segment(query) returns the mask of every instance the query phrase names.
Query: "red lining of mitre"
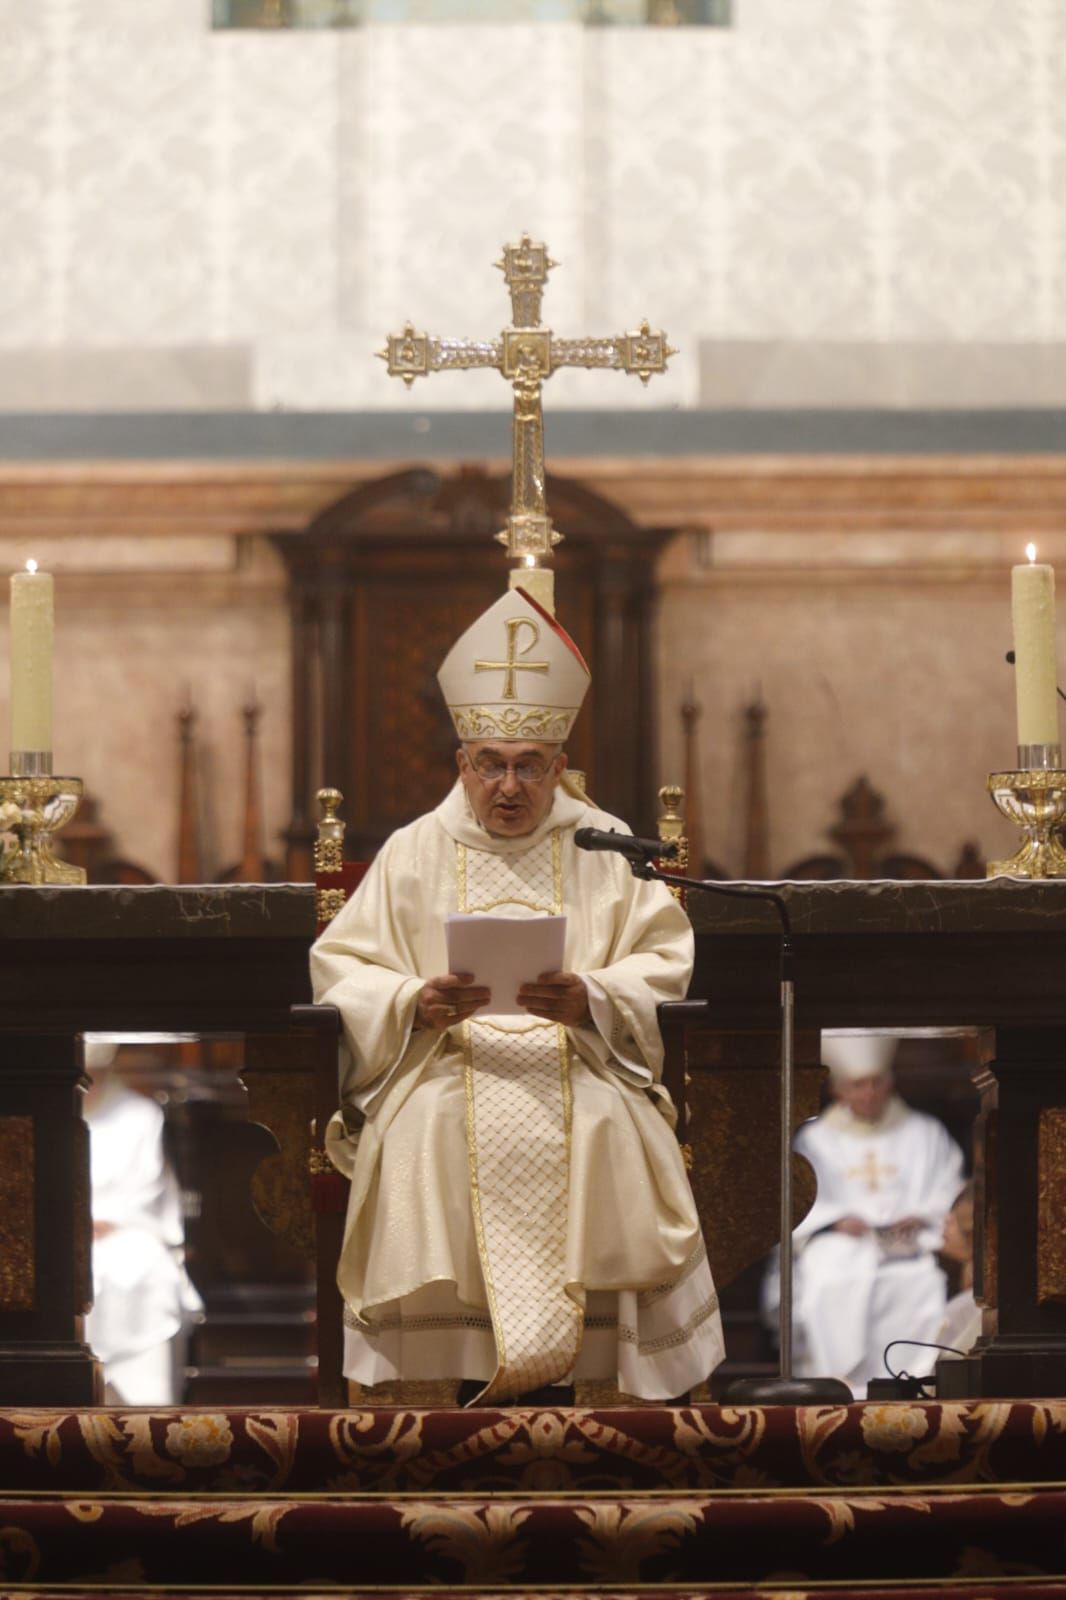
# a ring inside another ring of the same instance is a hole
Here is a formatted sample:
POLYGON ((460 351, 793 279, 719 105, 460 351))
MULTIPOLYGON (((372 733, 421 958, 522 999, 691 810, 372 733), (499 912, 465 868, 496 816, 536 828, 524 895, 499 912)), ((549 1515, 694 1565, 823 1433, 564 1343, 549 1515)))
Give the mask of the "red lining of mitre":
POLYGON ((578 646, 554 616, 549 612, 530 594, 520 585, 515 585, 513 591, 520 594, 552 628, 559 638, 571 651, 586 674, 591 678, 591 672, 578 646))

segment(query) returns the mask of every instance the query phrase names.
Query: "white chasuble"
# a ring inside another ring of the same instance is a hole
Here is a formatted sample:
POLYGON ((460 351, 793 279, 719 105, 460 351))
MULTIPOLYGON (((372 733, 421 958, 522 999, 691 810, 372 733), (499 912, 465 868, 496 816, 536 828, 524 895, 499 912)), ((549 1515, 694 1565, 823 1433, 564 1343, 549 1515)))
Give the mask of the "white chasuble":
POLYGON ((618 855, 582 852, 572 842, 577 826, 624 829, 624 825, 559 788, 543 824, 521 839, 496 839, 479 827, 458 784, 440 807, 391 836, 357 891, 313 948, 315 998, 339 1006, 344 1026, 340 1108, 326 1135, 330 1157, 353 1180, 337 1280, 346 1303, 345 1372, 363 1384, 447 1378, 481 1379, 490 1398, 509 1396, 569 1378, 606 1380, 641 1398, 668 1399, 703 1381, 723 1357, 718 1307, 668 1096, 661 1085, 662 1049, 655 1007, 685 994, 692 957, 692 933, 684 913, 662 885, 637 881, 618 855), (505 915, 561 913, 567 917, 564 967, 581 975, 589 992, 592 1024, 566 1030, 531 1017, 480 1018, 440 1033, 414 1027, 419 992, 426 981, 449 971, 443 924, 448 913, 463 911, 505 915))

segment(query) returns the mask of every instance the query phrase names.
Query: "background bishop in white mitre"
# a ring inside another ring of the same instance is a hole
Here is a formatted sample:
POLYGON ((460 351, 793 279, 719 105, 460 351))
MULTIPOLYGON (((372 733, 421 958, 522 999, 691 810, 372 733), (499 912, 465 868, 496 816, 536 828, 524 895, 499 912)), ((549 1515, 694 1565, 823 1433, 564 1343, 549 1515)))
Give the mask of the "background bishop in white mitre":
MULTIPOLYGON (((870 1379, 887 1375, 883 1357, 890 1340, 934 1340, 944 1317, 947 1282, 934 1254, 942 1240, 944 1219, 962 1186, 962 1153, 939 1120, 910 1107, 896 1094, 890 1067, 896 1041, 877 1034, 824 1033, 821 1058, 830 1069, 833 1100, 820 1116, 799 1129, 793 1147, 814 1166, 819 1188, 813 1208, 793 1235, 797 1254, 795 1278, 796 1373, 841 1378, 861 1398, 870 1379)), ((924 1371, 926 1352, 899 1348, 892 1370, 910 1366, 924 1371)))

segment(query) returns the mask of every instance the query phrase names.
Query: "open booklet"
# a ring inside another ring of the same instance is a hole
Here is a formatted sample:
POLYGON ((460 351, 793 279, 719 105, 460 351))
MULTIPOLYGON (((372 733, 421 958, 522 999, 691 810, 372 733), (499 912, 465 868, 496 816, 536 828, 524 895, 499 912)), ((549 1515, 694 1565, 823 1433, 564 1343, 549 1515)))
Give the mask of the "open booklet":
POLYGON ((517 999, 517 990, 543 973, 562 970, 567 917, 563 916, 532 916, 518 917, 457 913, 445 917, 445 932, 450 972, 472 972, 476 985, 489 987, 492 999, 476 1013, 495 1016, 530 1015, 517 999))

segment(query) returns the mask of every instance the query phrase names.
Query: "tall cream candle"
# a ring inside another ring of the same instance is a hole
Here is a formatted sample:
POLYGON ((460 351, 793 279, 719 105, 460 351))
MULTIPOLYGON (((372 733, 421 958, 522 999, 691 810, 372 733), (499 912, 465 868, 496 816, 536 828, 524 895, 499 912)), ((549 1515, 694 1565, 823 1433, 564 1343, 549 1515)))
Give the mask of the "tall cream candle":
POLYGON ((1019 745, 1055 745, 1059 744, 1055 620, 1055 577, 1052 565, 1035 562, 1036 547, 1030 544, 1027 548, 1028 563, 1012 567, 1012 609, 1017 707, 1017 741, 1019 745))
POLYGON ((54 619, 54 589, 52 575, 36 571, 36 562, 30 561, 25 572, 12 574, 10 582, 11 752, 46 752, 52 749, 52 662, 54 619))

